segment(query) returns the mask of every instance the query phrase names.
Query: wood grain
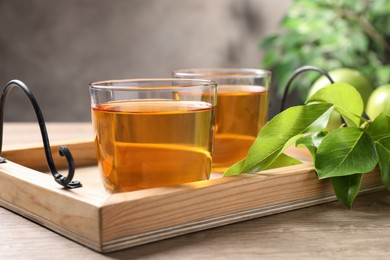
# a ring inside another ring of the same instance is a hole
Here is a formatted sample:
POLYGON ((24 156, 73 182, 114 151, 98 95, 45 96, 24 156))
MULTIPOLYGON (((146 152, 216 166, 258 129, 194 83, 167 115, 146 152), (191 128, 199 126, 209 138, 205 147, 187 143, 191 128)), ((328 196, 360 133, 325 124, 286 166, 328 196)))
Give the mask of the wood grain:
MULTIPOLYGON (((24 147, 19 147, 14 149, 10 148, 2 152, 2 156, 8 160, 19 164, 29 168, 44 172, 49 170, 46 161, 46 157, 44 152, 40 146, 26 146, 24 147)), ((96 160, 96 156, 93 143, 89 140, 77 140, 79 141, 69 142, 66 145, 70 150, 74 159, 76 169, 84 166, 93 165, 97 164, 96 160)), ((59 147, 65 143, 51 145, 52 156, 55 163, 57 169, 67 169, 67 164, 66 159, 59 155, 59 147)))
POLYGON ((388 259, 388 246, 390 242, 390 224, 388 220, 390 213, 390 193, 386 191, 358 196, 352 210, 346 210, 337 202, 328 203, 251 220, 188 234, 103 255, 91 250, 24 218, 0 207, 0 259, 99 259, 200 259, 204 258, 215 259, 315 259, 388 259))
MULTIPOLYGON (((99 182, 97 167, 79 167, 83 175, 77 174, 84 186, 73 190, 65 190, 52 180, 51 176, 9 161, 0 165, 0 204, 97 251, 108 252, 155 241, 170 237, 254 218, 273 214, 335 200, 331 185, 328 180, 322 181, 318 180, 311 163, 309 163, 265 171, 258 174, 251 174, 225 178, 221 178, 185 184, 130 192, 111 194, 104 190, 99 182)), ((40 169, 46 164, 34 157, 34 164, 29 163, 29 154, 42 154, 42 147, 29 148, 6 151, 2 154, 8 159, 13 158, 26 165, 40 169)), ((69 145, 75 152, 75 160, 80 159, 83 163, 96 162, 89 154, 94 151, 92 143, 83 142, 69 145)), ((365 175, 361 190, 371 190, 381 188, 379 173, 365 175)))
MULTIPOLYGON (((204 258, 219 259, 388 259, 388 246, 390 242, 390 193, 385 191, 358 196, 351 211, 346 209, 337 202, 327 203, 264 217, 189 234, 179 236, 103 255, 95 252, 20 216, 12 212, 0 207, 0 259, 157 259, 200 259, 204 258)), ((20 144, 24 145, 40 140, 39 134, 28 130, 35 127, 33 123, 16 124, 6 124, 7 136, 4 140, 12 146, 20 144), (13 133, 28 133, 22 138, 13 133)), ((62 132, 49 131, 53 140, 74 140, 73 135, 85 140, 89 134, 90 125, 86 123, 68 124, 60 124, 48 125, 49 130, 58 127, 62 132), (79 136, 82 131, 85 136, 79 136)), ((88 174, 79 174, 88 178, 88 174)))

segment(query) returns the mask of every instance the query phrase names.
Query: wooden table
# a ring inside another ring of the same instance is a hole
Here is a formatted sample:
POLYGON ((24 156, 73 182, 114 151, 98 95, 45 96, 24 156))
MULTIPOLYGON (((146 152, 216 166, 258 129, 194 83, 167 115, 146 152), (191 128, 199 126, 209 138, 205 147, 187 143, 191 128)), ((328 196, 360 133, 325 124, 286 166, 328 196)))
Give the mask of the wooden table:
MULTIPOLYGON (((138 258, 147 259, 308 259, 335 259, 339 258, 378 259, 388 259, 390 254, 390 192, 382 191, 376 193, 361 195, 356 200, 352 210, 345 209, 337 202, 329 203, 261 218, 168 239, 104 255, 95 252, 22 217, 6 209, 0 207, 0 259, 134 259, 138 258)), ((41 142, 37 124, 31 123, 7 123, 5 127, 4 140, 4 147, 41 142)), ((51 142, 63 140, 92 138, 92 132, 91 125, 87 123, 51 123, 47 125, 51 142)))

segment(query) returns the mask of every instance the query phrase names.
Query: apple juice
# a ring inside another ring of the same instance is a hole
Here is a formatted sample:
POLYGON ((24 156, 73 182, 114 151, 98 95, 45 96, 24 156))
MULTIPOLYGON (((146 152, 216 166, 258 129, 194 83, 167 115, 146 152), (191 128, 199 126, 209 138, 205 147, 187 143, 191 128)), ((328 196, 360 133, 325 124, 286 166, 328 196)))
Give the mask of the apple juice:
POLYGON ((183 183, 208 179, 211 171, 211 157, 214 133, 214 108, 211 104, 200 101, 141 100, 119 101, 100 104, 92 109, 92 117, 95 128, 95 141, 98 163, 103 176, 105 187, 114 192, 135 190, 183 183))
POLYGON ((243 159, 256 138, 259 131, 266 123, 268 111, 268 101, 269 95, 267 89, 261 86, 247 85, 219 85, 218 89, 216 113, 216 122, 215 145, 213 156, 213 171, 219 172, 224 171, 233 164, 243 159))

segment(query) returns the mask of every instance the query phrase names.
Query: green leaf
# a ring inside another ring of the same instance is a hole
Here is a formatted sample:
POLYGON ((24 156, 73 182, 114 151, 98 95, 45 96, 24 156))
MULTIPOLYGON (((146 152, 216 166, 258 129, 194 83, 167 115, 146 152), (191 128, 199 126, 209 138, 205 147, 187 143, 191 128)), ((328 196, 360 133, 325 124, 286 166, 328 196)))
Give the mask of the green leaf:
POLYGON ((377 142, 375 144, 379 159, 379 164, 382 182, 383 182, 386 189, 390 190, 390 137, 386 137, 381 139, 377 142))
MULTIPOLYGON (((390 76, 387 69, 382 71, 381 67, 388 66, 390 58, 389 48, 390 30, 390 15, 390 0, 371 0, 367 1, 345 0, 340 1, 336 0, 295 0, 283 17, 279 33, 272 32, 272 37, 277 38, 278 45, 265 44, 267 48, 265 53, 278 51, 279 59, 271 66, 274 74, 273 86, 281 93, 280 89, 284 89, 288 74, 282 73, 287 64, 291 64, 291 59, 286 54, 292 53, 298 48, 300 49, 295 57, 293 68, 309 64, 318 66, 328 71, 336 68, 347 67, 367 73, 374 85, 381 85, 389 82, 390 76), (321 63, 324 59, 327 63, 321 63)), ((308 90, 312 83, 302 80, 298 86, 308 90)))
POLYGON ((361 116, 363 112, 364 108, 364 104, 360 94, 354 87, 348 84, 344 83, 334 83, 315 92, 306 102, 308 104, 314 102, 326 102, 335 105, 335 109, 341 114, 346 121, 348 125, 356 126, 360 125, 361 116))
POLYGON ((335 194, 339 201, 341 203, 345 206, 349 208, 351 208, 354 200, 358 194, 360 189, 362 177, 362 174, 353 174, 353 175, 334 177, 331 178, 331 180, 335 194))
POLYGON ((302 164, 302 162, 301 161, 287 155, 283 153, 281 153, 270 165, 265 168, 265 170, 277 168, 294 165, 302 164))
POLYGON ((279 59, 279 56, 277 52, 269 52, 265 54, 262 61, 262 66, 267 67, 267 68, 271 67, 275 65, 279 59))
POLYGON ((301 134, 321 131, 326 125, 330 115, 333 110, 333 106, 327 103, 323 103, 319 104, 313 104, 302 106, 298 106, 292 107, 278 114, 265 125, 260 132, 254 143, 251 147, 246 158, 242 161, 235 164, 226 171, 224 176, 229 176, 236 175, 243 173, 257 172, 265 169, 272 164, 275 159, 279 157, 283 150, 291 144, 301 134))
POLYGON ((320 179, 338 176, 345 176, 360 173, 366 173, 372 171, 378 162, 378 157, 375 149, 374 144, 369 135, 359 128, 351 127, 343 127, 335 130, 327 134, 322 141, 317 151, 315 163, 315 168, 320 179))
POLYGON ((276 40, 277 42, 278 36, 278 35, 271 35, 266 37, 261 41, 260 46, 262 48, 271 50, 269 49, 272 49, 275 45, 276 40))
POLYGON ((377 68, 375 72, 376 72, 377 80, 379 85, 383 85, 388 83, 389 81, 390 83, 390 65, 384 65, 386 66, 381 66, 377 68))
POLYGON ((361 30, 360 28, 355 28, 355 29, 350 31, 351 37, 350 35, 351 44, 349 47, 350 49, 358 52, 359 51, 363 52, 367 51, 369 46, 369 42, 366 36, 361 30))
POLYGON ((243 170, 246 160, 247 159, 242 159, 244 160, 239 161, 234 164, 224 173, 223 177, 238 175, 242 173, 246 173, 243 170))
POLYGON ((390 136, 390 116, 382 112, 375 119, 367 128, 366 132, 370 135, 371 139, 375 142, 383 138, 390 136))
POLYGON ((368 126, 366 131, 370 136, 373 141, 374 141, 376 150, 378 155, 379 164, 381 176, 382 181, 387 189, 390 190, 390 116, 382 112, 382 113, 377 116, 373 122, 368 126))
POLYGON ((314 163, 316 156, 316 154, 318 147, 326 135, 324 132, 315 132, 317 133, 308 134, 301 137, 295 142, 295 144, 297 147, 304 146, 309 150, 312 156, 314 163))
POLYGON ((387 0, 374 0, 376 1, 372 1, 370 5, 371 13, 375 15, 376 16, 384 15, 387 16, 390 9, 390 2, 387 0))
MULTIPOLYGON (((288 62, 281 64, 280 62, 277 69, 277 70, 274 71, 273 76, 275 78, 279 79, 279 83, 280 87, 278 89, 278 96, 282 96, 285 90, 286 85, 289 79, 289 75, 296 67, 296 65, 288 62)), ((292 84, 289 91, 293 91, 293 89, 297 86, 294 84, 292 84)))

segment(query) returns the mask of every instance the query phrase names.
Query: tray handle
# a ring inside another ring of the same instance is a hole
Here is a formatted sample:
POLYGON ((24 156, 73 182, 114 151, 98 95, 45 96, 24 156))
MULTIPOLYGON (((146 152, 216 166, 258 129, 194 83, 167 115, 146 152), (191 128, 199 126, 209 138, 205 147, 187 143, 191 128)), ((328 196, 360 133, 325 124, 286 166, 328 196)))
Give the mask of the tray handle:
MULTIPOLYGON (((25 93, 33 107, 38 121, 44 146, 44 150, 48 166, 56 182, 63 186, 64 188, 69 189, 81 187, 83 185, 78 181, 72 180, 74 176, 75 168, 74 160, 70 151, 67 146, 59 146, 59 152, 60 156, 65 156, 68 166, 68 175, 66 176, 61 175, 57 170, 54 163, 52 155, 48 136, 45 121, 43 115, 36 99, 33 94, 27 86, 22 82, 18 80, 13 80, 8 82, 3 91, 1 95, 0 102, 0 155, 1 155, 3 139, 3 132, 4 110, 5 102, 6 98, 9 93, 14 87, 18 87, 20 89, 25 93)), ((0 157, 0 163, 4 163, 6 162, 5 158, 0 157)))
POLYGON ((333 79, 330 76, 326 71, 318 67, 314 66, 306 65, 308 66, 302 66, 295 70, 288 80, 282 98, 280 112, 283 112, 285 109, 285 105, 286 101, 289 91, 290 86, 293 80, 302 73, 306 71, 316 71, 320 73, 326 77, 330 82, 332 84, 334 83, 333 79))

